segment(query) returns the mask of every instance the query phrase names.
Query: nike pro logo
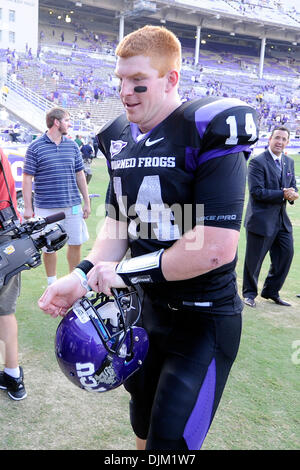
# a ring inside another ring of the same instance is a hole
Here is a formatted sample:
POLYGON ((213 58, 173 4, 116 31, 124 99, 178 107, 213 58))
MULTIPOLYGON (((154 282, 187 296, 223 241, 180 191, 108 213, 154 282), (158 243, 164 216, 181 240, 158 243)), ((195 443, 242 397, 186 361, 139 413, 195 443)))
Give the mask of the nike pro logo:
POLYGON ((152 141, 151 142, 149 138, 145 141, 145 145, 147 146, 151 146, 159 142, 165 138, 163 137, 152 141))

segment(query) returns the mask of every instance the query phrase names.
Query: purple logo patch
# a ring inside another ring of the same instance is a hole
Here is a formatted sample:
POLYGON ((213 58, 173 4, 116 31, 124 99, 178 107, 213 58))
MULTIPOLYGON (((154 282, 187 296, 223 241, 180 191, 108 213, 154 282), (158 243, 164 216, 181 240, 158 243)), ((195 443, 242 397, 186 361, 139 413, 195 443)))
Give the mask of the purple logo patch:
POLYGON ((127 142, 120 140, 115 141, 111 140, 110 150, 111 158, 113 158, 120 153, 123 148, 127 145, 127 142))

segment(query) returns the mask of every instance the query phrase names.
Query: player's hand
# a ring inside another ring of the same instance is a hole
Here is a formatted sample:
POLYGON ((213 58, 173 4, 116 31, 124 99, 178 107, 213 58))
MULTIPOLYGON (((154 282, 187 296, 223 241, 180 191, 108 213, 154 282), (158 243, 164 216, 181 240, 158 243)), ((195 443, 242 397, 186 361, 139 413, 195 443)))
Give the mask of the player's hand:
POLYGON ((123 288, 127 287, 121 277, 115 272, 117 262, 105 262, 103 261, 96 264, 88 274, 87 277, 89 286, 91 287, 93 291, 101 293, 101 292, 109 296, 112 296, 111 288, 123 288))
POLYGON ((49 286, 48 287, 40 298, 38 304, 41 310, 55 318, 59 315, 64 316, 74 303, 77 300, 86 294, 86 290, 81 284, 79 279, 72 273, 62 278, 61 278, 49 286))

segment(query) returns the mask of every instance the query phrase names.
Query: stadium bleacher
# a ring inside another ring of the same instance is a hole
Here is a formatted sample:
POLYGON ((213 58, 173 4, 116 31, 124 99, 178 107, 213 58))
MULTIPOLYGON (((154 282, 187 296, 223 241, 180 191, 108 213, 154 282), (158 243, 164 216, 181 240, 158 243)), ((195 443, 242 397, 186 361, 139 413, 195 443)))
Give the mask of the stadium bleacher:
MULTIPOLYGON (((7 50, 0 50, 0 61, 7 63, 9 83, 15 83, 24 89, 29 89, 43 98, 49 107, 56 104, 67 108, 73 117, 74 131, 94 133, 104 122, 123 111, 117 92, 118 85, 114 77, 114 51, 117 43, 114 37, 100 32, 89 32, 83 23, 61 27, 41 19, 39 27, 40 42, 37 55, 33 56, 30 50, 23 53, 7 50)), ((201 46, 198 65, 194 63, 194 46, 182 37, 183 53, 183 67, 180 85, 180 91, 183 99, 212 95, 238 97, 255 106, 259 113, 261 129, 268 132, 275 123, 286 123, 297 138, 300 133, 300 57, 288 57, 279 51, 270 52, 265 56, 263 80, 258 78, 259 57, 252 44, 242 46, 226 43, 217 42, 201 46)), ((272 21, 283 18, 289 26, 300 21, 298 12, 292 7, 280 6, 278 1, 262 2, 251 0, 240 2, 233 0, 210 0, 205 3, 207 8, 214 6, 214 11, 225 11, 234 15, 257 15, 257 9, 267 22, 272 13, 272 21)), ((193 0, 176 0, 173 2, 193 6, 193 0)))

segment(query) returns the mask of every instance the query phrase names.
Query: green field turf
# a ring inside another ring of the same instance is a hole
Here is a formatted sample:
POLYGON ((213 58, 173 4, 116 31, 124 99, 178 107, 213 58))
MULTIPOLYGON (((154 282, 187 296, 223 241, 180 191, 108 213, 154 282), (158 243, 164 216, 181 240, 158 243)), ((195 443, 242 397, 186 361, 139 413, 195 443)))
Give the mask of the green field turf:
MULTIPOLYGON (((281 292, 282 298, 292 303, 291 307, 281 307, 258 296, 256 309, 245 307, 243 315, 243 331, 240 350, 214 421, 202 449, 267 449, 281 449, 292 450, 299 449, 300 439, 299 375, 300 359, 300 299, 295 297, 300 291, 300 202, 296 201, 294 205, 287 208, 294 227, 295 255, 289 275, 281 292)), ((20 402, 12 402, 4 391, 0 391, 0 449, 135 449, 135 444, 128 417, 128 396, 122 387, 114 391, 102 394, 85 392, 72 385, 59 370, 54 354, 54 337, 56 328, 60 320, 50 318, 39 310, 37 301, 46 286, 44 267, 22 273, 22 292, 18 304, 17 316, 19 327, 20 361, 24 368, 28 398, 20 402)), ((83 257, 89 252, 104 214, 104 200, 107 182, 106 166, 104 160, 98 159, 93 164, 93 176, 88 192, 100 194, 92 203, 92 213, 88 221, 90 239, 84 246, 82 252, 83 257)), ((237 269, 238 282, 240 291, 245 247, 245 231, 242 227, 239 248, 239 259, 237 269)), ((67 273, 64 247, 59 253, 59 277, 67 273)), ((260 277, 259 287, 261 288, 270 260, 266 259, 260 277)), ((294 155, 296 174, 300 178, 300 154, 294 155)))

